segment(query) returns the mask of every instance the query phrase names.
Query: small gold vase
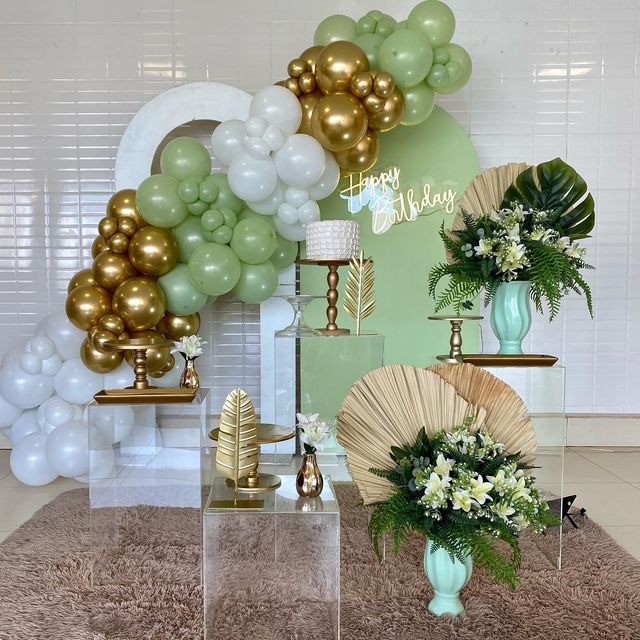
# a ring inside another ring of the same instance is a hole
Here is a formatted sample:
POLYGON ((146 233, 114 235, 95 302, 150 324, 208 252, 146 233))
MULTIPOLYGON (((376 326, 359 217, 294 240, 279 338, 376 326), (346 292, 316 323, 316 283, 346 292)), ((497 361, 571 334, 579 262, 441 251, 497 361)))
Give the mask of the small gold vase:
POLYGON ((195 359, 191 359, 187 358, 183 355, 185 358, 185 366, 180 379, 180 388, 193 389, 197 390, 200 386, 200 380, 198 372, 195 365, 195 359))
POLYGON ((316 498, 321 494, 323 487, 323 477, 317 464, 315 453, 304 453, 301 466, 296 477, 296 489, 299 496, 307 498, 316 498))

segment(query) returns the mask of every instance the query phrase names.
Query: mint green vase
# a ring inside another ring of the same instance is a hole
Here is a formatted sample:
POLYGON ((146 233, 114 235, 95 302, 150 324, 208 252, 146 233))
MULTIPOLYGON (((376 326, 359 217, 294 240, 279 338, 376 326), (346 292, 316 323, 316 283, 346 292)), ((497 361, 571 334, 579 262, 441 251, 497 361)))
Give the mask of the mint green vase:
POLYGON ((531 324, 530 293, 531 283, 527 281, 514 281, 501 283, 497 289, 491 304, 491 310, 490 321, 493 332, 498 339, 500 346, 498 354, 504 354, 515 355, 522 354, 522 341, 529 331, 531 324))
POLYGON ((432 543, 429 539, 425 547, 424 560, 424 570, 434 590, 434 596, 428 606, 428 610, 436 616, 445 614, 458 615, 463 612, 464 608, 459 596, 461 589, 468 583, 472 573, 472 559, 470 555, 466 557, 464 563, 452 556, 443 547, 433 551, 432 543))

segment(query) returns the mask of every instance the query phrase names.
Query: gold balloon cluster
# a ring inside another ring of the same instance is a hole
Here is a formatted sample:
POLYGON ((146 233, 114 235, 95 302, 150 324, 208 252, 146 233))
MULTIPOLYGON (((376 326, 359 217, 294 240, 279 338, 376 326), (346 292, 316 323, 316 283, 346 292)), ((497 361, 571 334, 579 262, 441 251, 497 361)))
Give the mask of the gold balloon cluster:
POLYGON ((298 132, 313 136, 326 149, 333 153, 338 164, 344 172, 366 171, 374 165, 379 155, 378 132, 389 131, 399 124, 404 114, 404 96, 396 86, 393 76, 389 72, 370 70, 367 56, 361 48, 349 41, 335 41, 324 47, 312 46, 288 64, 289 77, 281 83, 298 97, 302 110, 302 121, 298 132))

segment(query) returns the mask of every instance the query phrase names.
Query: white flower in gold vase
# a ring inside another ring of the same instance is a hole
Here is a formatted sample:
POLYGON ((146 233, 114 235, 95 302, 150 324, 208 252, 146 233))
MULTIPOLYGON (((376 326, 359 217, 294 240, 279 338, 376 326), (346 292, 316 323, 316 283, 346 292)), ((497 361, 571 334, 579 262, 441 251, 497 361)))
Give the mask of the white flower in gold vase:
POLYGON ((320 420, 319 414, 302 414, 298 413, 296 416, 298 421, 297 426, 301 430, 300 439, 304 446, 305 452, 310 454, 315 453, 317 449, 321 447, 330 436, 332 431, 331 425, 324 421, 320 420))
POLYGON ((171 352, 180 352, 186 360, 194 360, 198 357, 203 354, 203 346, 208 343, 204 341, 197 335, 192 335, 190 336, 184 336, 178 341, 174 342, 174 347, 171 352))

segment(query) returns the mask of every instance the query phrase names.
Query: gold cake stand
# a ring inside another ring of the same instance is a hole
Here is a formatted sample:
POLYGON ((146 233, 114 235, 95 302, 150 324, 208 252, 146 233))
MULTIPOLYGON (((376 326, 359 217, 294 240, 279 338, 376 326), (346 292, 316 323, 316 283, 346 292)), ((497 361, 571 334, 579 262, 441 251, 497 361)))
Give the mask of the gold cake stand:
POLYGON ((429 320, 442 321, 449 321, 451 325, 450 350, 449 354, 435 356, 440 361, 447 364, 459 364, 463 362, 462 345, 462 339, 461 328, 464 320, 475 321, 482 320, 484 316, 470 315, 458 316, 450 315, 433 315, 428 317, 429 320))
MULTIPOLYGON (((237 489, 244 492, 261 493, 273 490, 277 488, 281 485, 281 480, 277 475, 269 474, 258 474, 257 466, 248 475, 238 481, 237 489)), ((295 435, 295 429, 278 425, 257 423, 257 445, 278 443, 292 439, 295 435)), ((214 441, 218 441, 220 429, 216 428, 209 433, 209 437, 214 441)), ((234 487, 232 479, 227 479, 227 485, 234 487)))

